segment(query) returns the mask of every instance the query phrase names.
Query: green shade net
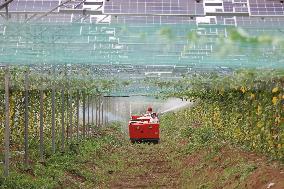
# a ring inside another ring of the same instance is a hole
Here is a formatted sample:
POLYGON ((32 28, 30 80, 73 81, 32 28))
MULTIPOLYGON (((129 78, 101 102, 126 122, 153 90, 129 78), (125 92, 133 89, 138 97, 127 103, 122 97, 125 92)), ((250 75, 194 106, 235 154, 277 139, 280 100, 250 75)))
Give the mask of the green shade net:
POLYGON ((45 23, 6 23, 1 25, 0 30, 0 64, 18 64, 22 65, 45 64, 120 64, 147 65, 187 65, 197 69, 207 69, 219 67, 224 67, 236 68, 240 67, 275 68, 283 67, 283 34, 281 28, 271 28, 267 29, 247 28, 240 29, 229 26, 207 25, 200 26, 194 25, 161 25, 131 24, 127 25, 121 24, 83 24, 71 23, 67 24, 45 23))

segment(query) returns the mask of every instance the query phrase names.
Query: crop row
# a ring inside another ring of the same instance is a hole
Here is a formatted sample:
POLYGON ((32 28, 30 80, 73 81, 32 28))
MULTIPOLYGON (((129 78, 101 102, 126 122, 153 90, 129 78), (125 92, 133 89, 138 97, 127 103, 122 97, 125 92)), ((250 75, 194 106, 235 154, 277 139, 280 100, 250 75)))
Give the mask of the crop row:
POLYGON ((251 150, 268 155, 273 158, 283 160, 284 156, 284 85, 283 74, 279 72, 269 71, 261 70, 263 71, 237 71, 232 74, 223 76, 213 74, 205 76, 198 76, 190 78, 184 78, 183 82, 179 82, 179 91, 174 92, 166 95, 192 100, 195 104, 185 112, 184 124, 192 123, 198 121, 198 125, 215 128, 220 135, 227 141, 239 144, 251 150))

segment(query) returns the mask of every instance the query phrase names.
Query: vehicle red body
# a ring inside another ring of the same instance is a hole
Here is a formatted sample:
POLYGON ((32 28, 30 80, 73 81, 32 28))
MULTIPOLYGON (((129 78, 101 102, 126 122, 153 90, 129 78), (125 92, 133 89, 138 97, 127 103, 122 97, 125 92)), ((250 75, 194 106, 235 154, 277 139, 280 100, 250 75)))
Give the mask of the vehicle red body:
POLYGON ((132 143, 137 142, 149 142, 158 143, 159 141, 159 123, 150 123, 151 116, 141 116, 133 115, 132 117, 131 115, 131 119, 129 122, 129 136, 132 143))

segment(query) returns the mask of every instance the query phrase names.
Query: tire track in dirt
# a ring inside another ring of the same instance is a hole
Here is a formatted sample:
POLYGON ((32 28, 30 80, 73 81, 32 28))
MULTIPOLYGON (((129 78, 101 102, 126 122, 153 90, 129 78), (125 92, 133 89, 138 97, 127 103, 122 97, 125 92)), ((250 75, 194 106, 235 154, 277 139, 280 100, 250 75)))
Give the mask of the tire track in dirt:
MULTIPOLYGON (((176 154, 172 153, 173 151, 165 144, 151 145, 153 144, 133 144, 135 145, 130 145, 116 151, 117 155, 121 158, 119 161, 126 162, 121 170, 117 171, 113 171, 110 178, 111 180, 107 187, 108 188, 120 189, 121 188, 179 188, 180 168, 181 163, 180 160, 175 158, 176 154)), ((118 163, 116 162, 108 162, 111 163, 118 163)))
POLYGON ((225 143, 210 143, 193 151, 189 151, 188 147, 191 142, 189 138, 187 139, 181 138, 178 140, 171 137, 164 137, 163 141, 157 145, 147 144, 131 144, 126 140, 119 146, 109 146, 104 150, 104 154, 100 158, 100 162, 96 163, 97 170, 94 174, 102 179, 97 188, 125 189, 148 188, 166 188, 176 189, 183 188, 187 189, 208 188, 229 188, 245 188, 250 189, 259 188, 282 189, 284 186, 284 176, 283 172, 284 168, 280 162, 272 162, 263 156, 255 153, 242 150, 225 143))

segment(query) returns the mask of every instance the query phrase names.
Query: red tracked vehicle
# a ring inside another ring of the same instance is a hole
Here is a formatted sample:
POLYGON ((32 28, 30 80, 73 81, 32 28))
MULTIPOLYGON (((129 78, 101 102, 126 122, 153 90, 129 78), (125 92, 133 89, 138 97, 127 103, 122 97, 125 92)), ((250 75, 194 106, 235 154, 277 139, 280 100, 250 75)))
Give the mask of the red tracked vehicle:
POLYGON ((139 142, 151 142, 156 144, 159 143, 159 121, 156 115, 156 113, 150 113, 152 114, 147 114, 142 116, 134 115, 131 116, 131 120, 129 122, 129 134, 130 140, 132 143, 139 142))

